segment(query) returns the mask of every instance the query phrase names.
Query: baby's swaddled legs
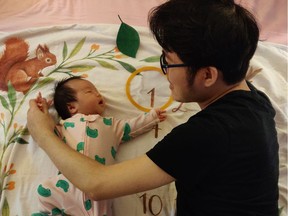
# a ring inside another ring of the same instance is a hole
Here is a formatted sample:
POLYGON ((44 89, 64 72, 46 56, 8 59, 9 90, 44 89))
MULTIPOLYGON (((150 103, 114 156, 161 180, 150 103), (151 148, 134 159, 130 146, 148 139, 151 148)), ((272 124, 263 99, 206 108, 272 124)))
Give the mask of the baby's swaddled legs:
POLYGON ((40 212, 46 213, 49 215, 92 215, 93 208, 92 201, 88 199, 86 201, 82 192, 71 184, 62 174, 61 174, 53 178, 50 178, 38 186, 37 190, 39 199, 39 208, 40 212))

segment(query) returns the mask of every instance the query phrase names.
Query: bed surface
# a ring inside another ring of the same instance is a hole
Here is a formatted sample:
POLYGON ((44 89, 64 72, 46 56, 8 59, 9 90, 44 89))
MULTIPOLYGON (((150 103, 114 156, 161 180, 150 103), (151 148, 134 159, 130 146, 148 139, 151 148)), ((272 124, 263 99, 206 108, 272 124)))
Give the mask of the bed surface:
MULTIPOLYGON (((168 84, 160 69, 159 60, 161 49, 151 36, 147 26, 147 16, 149 9, 160 4, 165 0, 103 0, 27 0, 23 1, 13 0, 0 0, 0 53, 4 52, 6 39, 17 36, 24 39, 29 46, 29 58, 35 58, 37 47, 46 45, 51 53, 56 56, 57 62, 51 66, 42 68, 43 77, 39 78, 28 93, 24 94, 11 88, 6 91, 0 91, 0 156, 1 184, 0 215, 7 216, 28 216, 37 211, 36 190, 39 183, 48 177, 57 174, 57 169, 46 155, 34 142, 25 128, 26 124, 26 116, 29 99, 35 98, 39 91, 45 97, 50 97, 55 82, 63 77, 80 75, 92 81, 105 97, 108 107, 105 114, 126 118, 147 111, 153 106, 161 106, 167 109, 168 119, 160 124, 158 129, 152 131, 122 145, 117 155, 117 161, 126 160, 144 153, 151 148, 175 126, 184 122, 193 114, 200 110, 195 103, 181 104, 170 99, 168 84), (131 26, 138 32, 140 39, 140 45, 135 58, 124 55, 116 47, 117 34, 121 23, 118 16, 127 24, 131 26), (151 89, 154 93, 152 98, 151 89)), ((242 4, 253 11, 260 24, 261 32, 261 40, 255 55, 252 60, 247 79, 269 96, 276 111, 276 122, 279 142, 280 168, 279 190, 280 194, 279 206, 282 210, 281 216, 287 215, 287 63, 288 54, 287 45, 287 0, 237 0, 242 4)), ((114 200, 114 206, 115 216, 150 216, 154 215, 167 216, 173 216, 175 212, 175 202, 176 192, 174 183, 157 189, 119 198, 114 200)), ((56 117, 56 112, 52 108, 50 113, 56 117)))

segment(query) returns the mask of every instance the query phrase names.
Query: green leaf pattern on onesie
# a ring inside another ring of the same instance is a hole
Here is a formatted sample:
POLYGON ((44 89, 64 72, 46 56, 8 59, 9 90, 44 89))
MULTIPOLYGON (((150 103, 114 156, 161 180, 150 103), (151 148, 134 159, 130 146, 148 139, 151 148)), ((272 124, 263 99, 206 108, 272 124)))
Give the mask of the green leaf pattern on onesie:
POLYGON ((45 188, 41 185, 43 184, 40 184, 37 189, 38 194, 44 197, 50 197, 51 195, 51 190, 49 188, 45 188))
POLYGON ((112 124, 112 118, 107 119, 109 118, 103 118, 103 123, 108 126, 111 126, 112 124))
POLYGON ((69 127, 74 128, 75 126, 76 125, 72 122, 64 122, 64 128, 67 129, 69 127))
POLYGON ((57 216, 59 215, 64 216, 68 215, 64 213, 66 212, 63 212, 66 210, 60 210, 59 208, 56 208, 52 209, 52 216, 56 215, 54 216, 58 215, 57 216))
POLYGON ((115 159, 117 151, 116 150, 112 145, 111 150, 111 154, 114 159, 115 159))
POLYGON ((131 138, 129 134, 131 133, 131 128, 129 124, 127 122, 124 127, 124 133, 122 139, 122 141, 129 141, 131 138))
POLYGON ((56 184, 56 187, 62 188, 64 192, 68 192, 69 187, 69 183, 67 181, 63 180, 59 180, 56 184))
POLYGON ((98 135, 98 130, 96 129, 91 129, 91 128, 87 126, 86 129, 86 133, 89 137, 94 138, 96 138, 98 135))
POLYGON ((84 150, 84 142, 79 142, 77 145, 77 151, 79 152, 84 150))
POLYGON ((105 165, 106 161, 107 160, 103 157, 102 159, 99 155, 95 155, 95 160, 104 165, 105 165))
POLYGON ((85 206, 85 210, 90 210, 92 208, 92 204, 90 199, 89 199, 87 200, 86 200, 84 204, 85 206))

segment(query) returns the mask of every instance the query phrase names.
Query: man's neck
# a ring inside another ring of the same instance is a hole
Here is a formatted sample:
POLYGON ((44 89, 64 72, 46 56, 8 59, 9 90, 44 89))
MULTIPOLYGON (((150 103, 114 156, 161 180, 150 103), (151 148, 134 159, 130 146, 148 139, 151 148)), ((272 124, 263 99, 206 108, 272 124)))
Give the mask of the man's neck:
POLYGON ((206 102, 199 103, 200 108, 203 109, 204 109, 211 104, 230 92, 238 90, 249 91, 250 91, 250 89, 247 84, 246 81, 247 80, 244 80, 240 82, 232 85, 228 85, 221 89, 217 91, 217 93, 213 95, 210 99, 205 101, 206 102))

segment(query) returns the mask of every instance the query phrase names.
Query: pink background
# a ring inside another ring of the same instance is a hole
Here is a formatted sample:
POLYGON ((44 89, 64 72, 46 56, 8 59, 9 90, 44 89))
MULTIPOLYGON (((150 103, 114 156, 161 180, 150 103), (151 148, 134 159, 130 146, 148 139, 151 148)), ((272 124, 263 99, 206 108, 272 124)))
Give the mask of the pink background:
MULTIPOLYGON (((23 1, 15 0, 0 0, 0 32, 8 32, 15 31, 32 27, 77 23, 106 23, 119 24, 118 14, 123 21, 130 25, 147 26, 147 16, 148 12, 151 8, 160 4, 166 0, 145 0, 141 1, 137 0, 55 0, 27 0, 23 1)), ((265 40, 276 43, 287 44, 287 0, 235 0, 252 10, 260 24, 261 30, 261 40, 265 40)))

